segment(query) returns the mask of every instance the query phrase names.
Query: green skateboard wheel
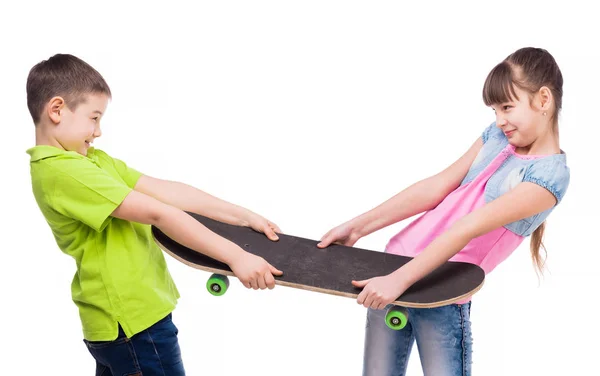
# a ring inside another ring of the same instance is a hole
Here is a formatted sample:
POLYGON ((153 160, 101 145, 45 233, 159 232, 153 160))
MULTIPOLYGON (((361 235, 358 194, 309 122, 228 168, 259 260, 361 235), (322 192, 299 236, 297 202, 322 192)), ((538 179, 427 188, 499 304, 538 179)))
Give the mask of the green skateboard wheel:
POLYGON ((394 330, 400 330, 404 328, 408 322, 408 312, 404 307, 394 306, 387 310, 386 317, 386 323, 388 327, 394 330))
POLYGON ((212 295, 219 296, 223 295, 226 292, 229 285, 229 280, 227 276, 217 274, 213 274, 209 279, 206 286, 208 290, 212 295))

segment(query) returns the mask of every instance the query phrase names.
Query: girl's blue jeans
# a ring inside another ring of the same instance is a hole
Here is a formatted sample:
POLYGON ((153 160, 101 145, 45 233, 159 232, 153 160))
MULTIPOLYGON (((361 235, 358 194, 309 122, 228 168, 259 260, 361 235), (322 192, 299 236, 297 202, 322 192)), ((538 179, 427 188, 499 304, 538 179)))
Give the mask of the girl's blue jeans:
POLYGON ((385 324, 385 316, 389 306, 382 310, 369 309, 367 315, 363 371, 363 376, 401 376, 405 375, 413 343, 416 342, 424 376, 471 376, 472 347, 472 338, 470 318, 470 312, 471 302, 460 305, 455 304, 437 308, 419 309, 408 309, 408 324, 401 330, 392 330, 385 324))

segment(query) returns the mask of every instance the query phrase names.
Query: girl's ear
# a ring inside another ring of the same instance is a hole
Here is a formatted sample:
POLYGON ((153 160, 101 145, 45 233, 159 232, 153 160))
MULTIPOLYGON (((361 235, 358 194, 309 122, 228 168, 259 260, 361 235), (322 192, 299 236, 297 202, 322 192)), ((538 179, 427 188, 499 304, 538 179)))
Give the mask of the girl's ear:
POLYGON ((548 111, 550 110, 553 99, 552 93, 550 89, 546 86, 542 86, 539 91, 538 93, 539 97, 540 109, 542 111, 548 111))

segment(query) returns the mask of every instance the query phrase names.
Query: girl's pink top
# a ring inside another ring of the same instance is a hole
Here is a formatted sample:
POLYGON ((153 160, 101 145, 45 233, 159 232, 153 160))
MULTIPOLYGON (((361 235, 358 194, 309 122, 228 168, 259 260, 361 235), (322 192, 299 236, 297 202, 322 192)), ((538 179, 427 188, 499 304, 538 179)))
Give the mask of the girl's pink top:
MULTIPOLYGON (((509 143, 504 150, 509 153, 499 153, 495 159, 472 181, 459 187, 445 198, 438 206, 424 214, 390 239, 386 247, 386 252, 406 256, 414 257, 428 246, 431 241, 451 227, 456 221, 473 211, 485 205, 484 196, 485 185, 494 172, 500 167, 509 154, 525 159, 534 159, 539 156, 525 156, 514 153, 515 147, 509 143)), ((500 227, 488 233, 473 239, 449 261, 461 261, 479 265, 487 274, 508 257, 523 241, 524 237, 516 234, 503 227, 500 227)), ((470 298, 457 303, 463 304, 471 300, 470 298)))

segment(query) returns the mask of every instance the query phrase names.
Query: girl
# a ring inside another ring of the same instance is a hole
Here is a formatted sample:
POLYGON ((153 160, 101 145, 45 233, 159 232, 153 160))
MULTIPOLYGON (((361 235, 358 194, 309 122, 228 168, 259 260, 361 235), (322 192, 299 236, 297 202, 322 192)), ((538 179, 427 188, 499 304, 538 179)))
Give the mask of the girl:
POLYGON ((395 331, 386 326, 384 317, 389 304, 415 282, 448 260, 476 263, 489 273, 515 250, 525 238, 531 235, 531 256, 539 270, 544 267, 540 253, 545 220, 564 196, 571 179, 565 153, 559 148, 558 115, 561 108, 563 78, 555 60, 546 50, 535 48, 522 48, 513 53, 491 70, 483 86, 483 102, 494 109, 496 121, 487 127, 466 153, 446 169, 435 175, 414 184, 373 209, 327 232, 318 245, 323 248, 334 242, 352 246, 362 237, 387 226, 419 213, 426 212, 393 237, 387 245, 386 252, 414 257, 412 261, 391 274, 351 283, 363 289, 356 301, 368 308, 367 316, 363 375, 404 375, 413 343, 416 339, 424 375, 469 375, 471 371, 472 340, 470 326, 470 299, 456 304, 430 309, 409 309, 409 322, 403 330, 395 331))

